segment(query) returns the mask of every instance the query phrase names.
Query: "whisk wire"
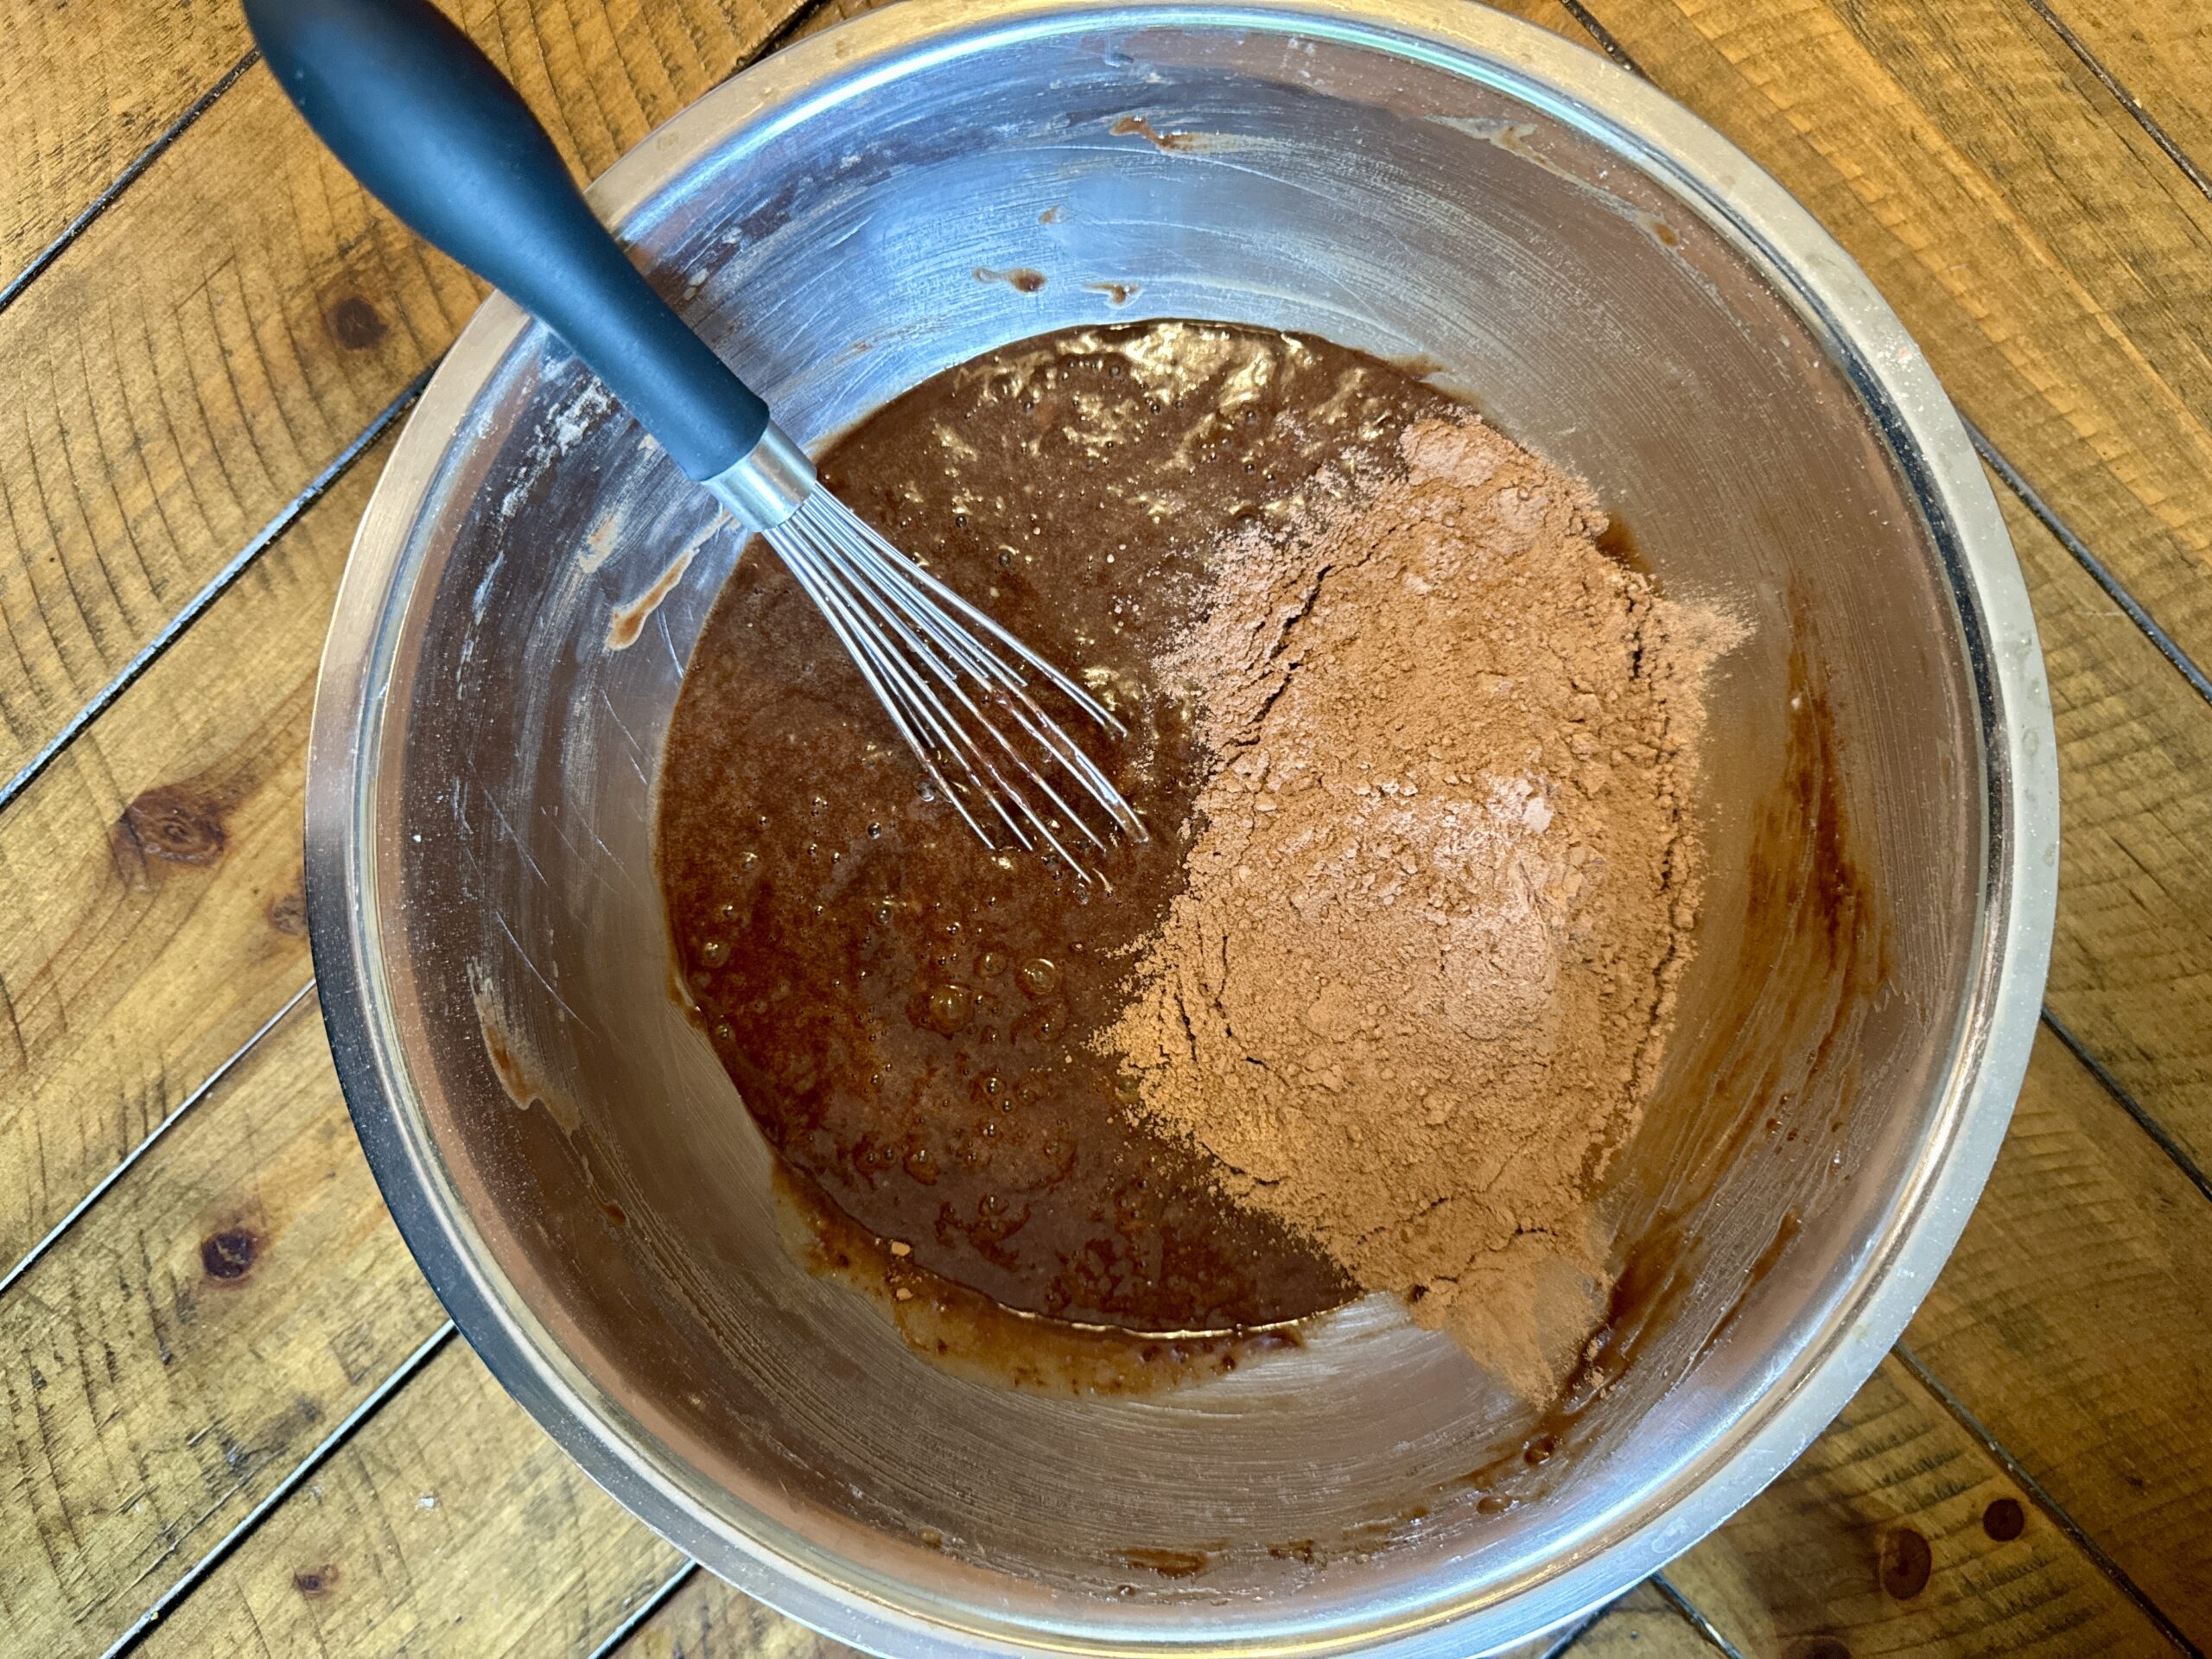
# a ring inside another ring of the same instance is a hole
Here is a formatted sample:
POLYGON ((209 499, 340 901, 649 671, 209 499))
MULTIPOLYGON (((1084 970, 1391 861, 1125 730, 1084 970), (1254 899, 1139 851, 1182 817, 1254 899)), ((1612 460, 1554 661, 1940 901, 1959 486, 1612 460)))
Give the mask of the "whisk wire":
POLYGON ((1001 697, 1025 732, 1074 775, 1132 841, 1148 838, 1142 823, 1091 759, 1036 704, 1020 672, 996 658, 931 601, 939 598, 972 620, 1038 671, 1107 730, 1126 736, 1125 725, 1085 690, 902 553, 858 518, 840 508, 871 556, 849 556, 862 578, 884 588, 900 605, 912 608, 930 633, 969 664, 972 673, 1001 697))
MULTIPOLYGON (((996 790, 989 798, 1024 849, 1033 850, 1035 842, 1006 808, 1009 799, 1055 853, 1081 874, 1088 874, 1021 791, 1011 784, 989 754, 957 721, 948 724, 949 745, 986 773, 996 790)), ((969 715, 1021 771, 1024 777, 1103 852, 1107 844, 1052 786, 1048 779, 1023 756, 1021 752, 976 702, 957 679, 947 677, 946 687, 969 715)), ((929 661, 931 649, 895 613, 881 612, 883 623, 902 639, 917 655, 929 661)))
MULTIPOLYGON (((870 632, 865 618, 855 625, 872 662, 888 674, 890 691, 925 724, 940 750, 982 765, 1004 792, 983 791, 1020 845, 1033 851, 1034 842, 1007 808, 1010 798, 1033 820, 1034 817, 1019 794, 1007 789, 1004 779, 945 709, 927 683, 899 674, 898 657, 886 650, 880 638, 870 632)), ((802 534, 804 555, 849 618, 855 595, 875 615, 876 621, 946 677, 947 686, 979 722, 990 726, 926 643, 918 637, 901 617, 886 608, 871 593, 853 580, 853 573, 802 534)), ((886 689, 871 678, 881 696, 886 689)), ((1003 747, 1011 747, 993 729, 1003 747)))
MULTIPOLYGON (((1023 733, 1081 778, 1095 776, 1102 785, 1106 782, 1077 746, 1036 711, 1032 701, 1008 697, 998 678, 971 670, 998 706, 1004 709, 1023 733)), ((982 728, 1067 822, 1072 823, 1102 852, 1108 844, 967 692, 948 671, 947 687, 976 723, 982 728)), ((849 572, 883 625, 906 641, 916 655, 930 660, 937 649, 955 650, 952 641, 938 645, 937 628, 925 638, 918 633, 880 592, 873 570, 864 568, 849 572)), ((959 728, 955 728, 962 747, 998 781, 1004 782, 995 763, 959 728)), ((1041 819, 1018 792, 1014 796, 1038 831, 1058 849, 1061 846, 1050 824, 1041 819)), ((943 672, 950 667, 940 660, 936 664, 943 672)))
MULTIPOLYGON (((849 618, 846 602, 808 549, 780 533, 781 526, 768 537, 830 625, 905 741, 921 762, 937 792, 948 798, 977 836, 988 844, 992 839, 946 779, 936 760, 932 744, 925 741, 909 721, 908 698, 901 690, 896 668, 885 661, 880 646, 864 626, 855 627, 849 618)), ((914 714, 926 721, 926 712, 917 708, 914 714)))
MULTIPOLYGON (((861 579, 865 575, 833 558, 830 566, 846 579, 882 626, 941 678, 944 687, 1035 786, 1103 851, 1106 845, 973 700, 957 677, 957 668, 939 653, 953 650, 950 643, 940 648, 932 638, 923 637, 861 579)), ((1080 874, 1088 874, 1023 792, 1011 783, 989 754, 957 720, 950 719, 926 679, 906 688, 906 696, 918 696, 932 733, 953 758, 984 772, 995 788, 983 791, 1021 847, 1035 850, 1031 834, 1007 808, 1009 801, 1056 854, 1080 874)))
POLYGON ((1096 880, 1058 830, 1071 825, 1099 852, 1109 844, 1046 774, 1057 763, 1131 840, 1146 840, 1145 826, 1103 771, 1035 701, 1022 671, 991 648, 991 641, 1042 676, 1087 715, 1117 735, 1126 728, 1096 697, 899 550, 828 493, 817 489, 764 535, 822 613, 933 784, 987 846, 1000 845, 966 798, 981 795, 1016 845, 1034 852, 1040 840, 1084 880, 1096 880), (1058 817, 1039 810, 1032 790, 1058 817))
POLYGON ((817 495, 809 500, 830 500, 842 527, 882 560, 885 571, 916 583, 940 605, 979 630, 1040 673, 1087 715, 1116 735, 1127 735, 1124 724, 1077 682, 1070 677, 988 614, 913 561, 833 497, 817 495))

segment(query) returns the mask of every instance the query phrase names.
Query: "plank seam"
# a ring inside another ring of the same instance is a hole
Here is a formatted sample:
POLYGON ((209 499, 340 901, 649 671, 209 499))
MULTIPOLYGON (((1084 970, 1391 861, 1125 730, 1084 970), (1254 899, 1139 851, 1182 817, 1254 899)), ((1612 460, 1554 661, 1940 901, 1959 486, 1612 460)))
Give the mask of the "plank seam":
POLYGON ((2212 704, 2212 678, 2177 644, 1987 436, 1962 410, 1960 416, 1982 459, 2029 511, 2048 530, 2204 701, 2212 704))
POLYGON ((0 314, 4 311, 143 175, 178 138, 194 124, 258 60, 258 50, 251 48, 137 156, 29 262, 0 292, 0 314))
POLYGON ((1745 1656, 1682 1592, 1662 1572, 1653 1573, 1649 1582, 1713 1648, 1728 1659, 1745 1659, 1745 1656))
POLYGON ((2212 182, 2185 150, 2045 0, 2024 1, 2057 35, 2063 42, 2200 193, 2212 200, 2212 182))
POLYGON ((1999 1464, 2009 1478, 2024 1491, 2047 1517, 2164 1636, 2190 1659, 2205 1659, 2203 1655, 2150 1598, 1963 1402, 1900 1339, 1891 1351, 1909 1372, 1937 1400, 1959 1425, 1999 1464))
POLYGON ((1580 0, 1561 0, 1562 6, 1589 35, 1601 51, 1621 67, 1647 81, 1651 79, 1611 33, 1596 17, 1580 0))
POLYGON ((437 365, 434 363, 417 374, 391 403, 233 556, 168 622, 130 658, 115 677, 83 707, 0 788, 0 811, 4 811, 175 643, 290 527, 342 478, 420 393, 437 365))
MULTIPOLYGON (((0 811, 4 811, 217 598, 294 522, 336 482, 422 391, 442 359, 442 353, 407 383, 401 391, 174 617, 127 662, 114 677, 0 788, 0 811)), ((257 50, 249 52, 166 133, 137 159, 93 206, 25 272, 0 293, 0 312, 65 250, 68 241, 86 225, 259 59, 257 50)), ((820 0, 803 7, 759 48, 741 58, 725 81, 780 48, 829 3, 820 0)))
POLYGON ((688 1560, 670 1578, 645 1598, 637 1608, 593 1649, 588 1659, 610 1659, 620 1647, 702 1570, 698 1561, 688 1560))
POLYGON ((62 1236, 188 1112, 214 1090, 228 1074, 315 988, 312 977, 283 1006, 223 1061, 61 1217, 0 1281, 1 1299, 48 1253, 62 1236))
POLYGON ((783 24, 771 34, 758 50, 750 55, 732 73, 732 76, 772 54, 796 38, 820 15, 831 10, 833 0, 811 0, 811 3, 802 4, 783 24))
MULTIPOLYGON (((2212 703, 2212 680, 2173 639, 2050 505, 1972 419, 1956 410, 1978 452, 2022 503, 2060 542, 2104 591, 2206 702, 2212 703)), ((1560 0, 1560 3, 1611 60, 1649 83, 1651 78, 1581 0, 1560 0)), ((2044 16, 2122 102, 2152 130, 2153 137, 2163 138, 2163 132, 2073 37, 2065 26, 2040 0, 2025 0, 2044 16)), ((2171 140, 2164 143, 2178 164, 2212 197, 2212 187, 2171 140)))
POLYGON ((455 1335, 455 1327, 448 1319, 419 1346, 219 1541, 105 1650, 103 1659, 118 1659, 139 1648, 158 1623, 237 1550, 250 1533, 332 1456, 455 1335))
POLYGON ((2212 1200, 2212 1179, 2165 1128, 2096 1057, 2046 1003, 2040 1013, 2043 1022, 2116 1103, 2160 1148, 2206 1199, 2212 1200))

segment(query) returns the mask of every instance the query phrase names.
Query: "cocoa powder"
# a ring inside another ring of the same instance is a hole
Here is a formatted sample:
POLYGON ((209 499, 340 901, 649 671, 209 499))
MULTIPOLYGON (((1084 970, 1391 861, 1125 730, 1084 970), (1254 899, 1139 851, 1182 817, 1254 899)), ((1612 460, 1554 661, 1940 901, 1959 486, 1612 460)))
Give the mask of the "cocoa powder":
POLYGON ((1589 1332, 1608 1287, 1592 1196, 1649 1096, 1698 907, 1700 852, 1691 811, 1705 670, 1729 641, 1726 620, 1675 605, 1598 546, 1607 523, 1588 488, 1471 418, 1421 423, 1402 435, 1402 474, 1338 484, 1286 531, 1249 526, 1218 544, 1202 624, 1161 668, 1192 698, 1211 761, 1183 892, 1133 965, 1134 1000, 1103 1043, 1122 1058, 1133 1110, 1212 1154, 1225 1192, 1317 1241, 1365 1287, 1404 1294, 1421 1323, 1447 1329, 1509 1385, 1533 1398, 1551 1391, 1589 1332))

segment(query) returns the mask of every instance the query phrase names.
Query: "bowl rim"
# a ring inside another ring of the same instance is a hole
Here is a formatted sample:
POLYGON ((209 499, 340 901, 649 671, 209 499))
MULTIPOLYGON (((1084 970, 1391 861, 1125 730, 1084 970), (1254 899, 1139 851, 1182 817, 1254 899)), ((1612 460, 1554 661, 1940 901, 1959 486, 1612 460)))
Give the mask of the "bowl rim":
POLYGON ((854 1645, 914 1655, 1209 1651, 1457 1656, 1561 1624, 1634 1585, 1697 1541, 1782 1472, 1847 1402, 1900 1334, 1959 1237, 2003 1139, 2034 1039, 2055 915, 2058 823, 2055 741, 2042 659, 2023 575, 1969 433, 1899 320, 1834 239, 1769 175, 1703 121, 1623 67, 1519 17, 1449 0, 904 0, 788 46, 715 88, 647 137, 587 192, 603 220, 632 229, 666 188, 697 165, 761 146, 818 110, 928 64, 1039 37, 1130 27, 1232 29, 1306 36, 1408 56, 1502 91, 1625 156, 1751 259, 1856 383, 1948 563, 1980 721, 1986 800, 1977 947, 1929 1146, 1821 1323, 1747 1407, 1704 1436, 1667 1479, 1643 1491, 1554 1570, 1537 1562, 1515 1582, 1344 1618, 1297 1635, 1210 1636, 1200 1615, 1187 1635, 1101 1620, 1096 1630, 1014 1620, 836 1564, 778 1523, 741 1532, 716 1517, 698 1478, 584 1373, 525 1303, 465 1212, 406 1074, 398 1010, 378 969, 373 829, 376 766, 393 659, 420 564, 410 537, 475 398, 530 325, 521 310, 495 294, 470 321, 424 390, 365 510, 340 587, 317 687, 306 791, 306 895, 320 999, 340 1081, 371 1167, 405 1240, 458 1327, 502 1385, 619 1502, 708 1568, 779 1611, 854 1645))

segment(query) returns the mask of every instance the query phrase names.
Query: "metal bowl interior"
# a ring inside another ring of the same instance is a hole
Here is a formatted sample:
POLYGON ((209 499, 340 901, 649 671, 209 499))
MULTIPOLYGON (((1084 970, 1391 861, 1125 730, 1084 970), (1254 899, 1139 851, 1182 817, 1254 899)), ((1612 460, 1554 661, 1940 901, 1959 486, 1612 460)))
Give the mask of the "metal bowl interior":
POLYGON ((1320 1322, 1309 1345, 1218 1381, 1148 1398, 1052 1399, 960 1380, 914 1355, 871 1306, 804 1270, 780 1242, 766 1152, 724 1072, 677 1005, 651 848, 657 760, 687 653, 739 547, 714 512, 548 336, 497 300, 472 324, 416 413, 363 527, 327 658, 309 776, 309 902, 326 1012, 364 1142, 414 1249, 493 1370, 605 1484, 713 1569, 836 1635, 887 1651, 1468 1651, 1554 1624, 1648 1573, 1770 1479, 1838 1408, 1903 1325, 1980 1188, 2024 1065, 2049 935, 2056 826, 2041 667, 2017 569, 1967 439, 1908 339, 1840 253, 1770 180, 1680 109, 1592 57, 1481 8, 1386 0, 1325 9, 913 2, 798 46, 709 97, 632 154, 596 190, 690 315, 812 445, 933 372, 1013 339, 1077 323, 1181 315, 1299 329, 1421 365, 1516 436, 1592 480, 1668 590, 1723 604, 1751 627, 1715 684, 1705 826, 1713 875, 1661 1097, 1607 1197, 1619 1244, 1649 1286, 1625 1371, 1587 1413, 1541 1497, 1495 1516, 1454 1479, 1525 1433, 1528 1414, 1459 1350, 1374 1299, 1320 1322), (1840 847, 1871 908, 1840 936, 1808 895, 1840 847), (690 567, 625 649, 609 626, 682 556, 690 567), (1205 1570, 1173 1579, 1137 1566, 1154 1550, 1202 1552, 1205 1570), (988 275, 1020 266, 1046 278, 1030 293, 988 275))

